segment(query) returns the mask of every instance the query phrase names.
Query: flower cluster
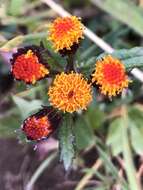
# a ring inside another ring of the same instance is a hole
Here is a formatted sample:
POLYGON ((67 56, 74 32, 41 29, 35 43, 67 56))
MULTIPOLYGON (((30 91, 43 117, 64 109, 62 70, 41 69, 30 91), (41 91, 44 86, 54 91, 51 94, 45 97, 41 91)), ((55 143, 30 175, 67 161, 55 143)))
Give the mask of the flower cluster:
MULTIPOLYGON (((95 68, 91 76, 91 80, 86 79, 83 74, 76 72, 72 64, 74 64, 73 61, 68 61, 68 70, 62 71, 55 75, 53 74, 52 69, 47 62, 43 58, 42 50, 41 47, 35 46, 29 46, 27 47, 18 49, 17 53, 14 54, 11 60, 11 70, 14 78, 21 81, 25 82, 27 84, 34 84, 38 81, 48 76, 52 77, 53 81, 51 85, 48 90, 48 94, 49 100, 51 107, 45 107, 37 113, 29 117, 23 122, 22 129, 28 139, 38 141, 46 138, 55 131, 60 122, 62 117, 61 114, 64 114, 66 112, 72 113, 81 110, 85 110, 91 102, 93 94, 92 89, 95 85, 99 86, 101 93, 110 97, 115 96, 123 91, 123 89, 128 87, 130 80, 129 80, 123 63, 119 59, 115 58, 110 55, 106 56, 99 60, 95 64, 95 68)), ((76 51, 80 42, 83 37, 84 28, 79 18, 75 16, 69 16, 71 17, 59 18, 55 19, 50 25, 49 29, 49 33, 48 40, 52 42, 54 50, 67 57, 71 59, 71 55, 75 54, 76 51)))

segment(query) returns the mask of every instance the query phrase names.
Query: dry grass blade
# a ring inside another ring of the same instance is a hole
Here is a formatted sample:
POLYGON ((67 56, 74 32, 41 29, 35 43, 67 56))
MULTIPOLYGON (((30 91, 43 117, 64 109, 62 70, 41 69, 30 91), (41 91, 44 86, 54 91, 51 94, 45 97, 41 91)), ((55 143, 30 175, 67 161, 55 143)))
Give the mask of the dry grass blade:
MULTIPOLYGON (((93 174, 94 173, 87 173, 80 181, 75 189, 76 190, 82 190, 86 185, 91 178, 92 178, 93 174)), ((98 159, 92 167, 91 169, 93 170, 97 170, 101 167, 102 163, 102 160, 98 159)))

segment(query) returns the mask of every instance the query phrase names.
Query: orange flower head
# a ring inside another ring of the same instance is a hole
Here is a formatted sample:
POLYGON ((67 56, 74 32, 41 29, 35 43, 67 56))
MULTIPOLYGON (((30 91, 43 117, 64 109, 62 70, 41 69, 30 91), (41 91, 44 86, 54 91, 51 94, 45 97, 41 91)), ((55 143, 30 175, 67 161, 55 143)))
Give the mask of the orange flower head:
POLYGON ((57 51, 64 50, 64 49, 69 50, 71 50, 73 45, 76 44, 78 44, 81 38, 82 40, 83 36, 83 32, 84 28, 78 17, 74 16, 69 16, 71 17, 65 17, 63 18, 59 17, 53 21, 49 27, 49 37, 48 39, 52 41, 54 49, 57 51))
POLYGON ((51 130, 51 125, 46 116, 45 116, 41 118, 37 118, 33 116, 33 117, 28 118, 26 122, 25 123, 25 128, 24 126, 23 130, 28 138, 29 139, 33 140, 37 140, 42 138, 46 138, 51 131, 52 129, 51 130))
POLYGON ((12 65, 12 73, 15 79, 23 81, 28 84, 35 84, 36 82, 37 81, 46 77, 49 73, 49 71, 47 67, 42 63, 42 58, 41 60, 40 54, 37 49, 33 46, 29 47, 19 49, 17 53, 13 55, 13 59, 11 59, 12 65))
POLYGON ((91 101, 92 99, 92 94, 91 85, 87 83, 87 82, 83 77, 82 75, 77 73, 72 72, 68 74, 64 73, 62 73, 57 75, 53 82, 53 86, 50 87, 48 92, 50 103, 56 108, 65 112, 69 112, 71 113, 80 109, 86 109, 86 108, 91 101))
POLYGON ((28 140, 34 140, 38 141, 46 138, 52 133, 53 133, 59 124, 61 119, 59 115, 53 111, 53 109, 49 107, 43 107, 45 108, 41 110, 37 113, 27 118, 24 122, 22 126, 22 129, 25 134, 26 135, 28 140))
POLYGON ((128 78, 128 77, 125 72, 125 68, 123 64, 120 60, 117 59, 112 57, 113 56, 108 55, 103 58, 103 60, 98 60, 96 64, 95 71, 92 75, 92 80, 93 84, 95 82, 100 87, 101 91, 104 95, 108 95, 110 97, 115 96, 121 92, 125 88, 127 88, 130 81, 128 78))

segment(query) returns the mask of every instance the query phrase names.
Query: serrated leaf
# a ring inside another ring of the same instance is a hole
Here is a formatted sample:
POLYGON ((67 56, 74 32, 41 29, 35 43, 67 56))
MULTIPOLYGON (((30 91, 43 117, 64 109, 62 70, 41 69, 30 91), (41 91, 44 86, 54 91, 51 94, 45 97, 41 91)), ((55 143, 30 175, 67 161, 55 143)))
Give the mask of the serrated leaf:
POLYGON ((65 170, 67 170, 71 167, 73 160, 73 159, 75 155, 75 145, 74 143, 75 139, 72 128, 73 127, 72 124, 72 119, 70 115, 66 115, 63 120, 63 124, 62 125, 59 129, 59 138, 60 154, 60 160, 64 162, 63 163, 65 168, 65 170))
POLYGON ((39 109, 41 107, 42 103, 42 101, 40 100, 36 100, 28 101, 24 99, 17 96, 13 96, 13 98, 12 96, 13 100, 17 106, 20 112, 23 119, 24 119, 31 113, 37 109, 39 109))

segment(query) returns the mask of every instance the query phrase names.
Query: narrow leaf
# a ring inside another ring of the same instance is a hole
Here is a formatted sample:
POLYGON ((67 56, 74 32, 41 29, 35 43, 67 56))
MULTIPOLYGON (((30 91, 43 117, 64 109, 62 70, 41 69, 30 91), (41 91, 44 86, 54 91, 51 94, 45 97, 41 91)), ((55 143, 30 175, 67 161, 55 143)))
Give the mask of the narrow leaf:
POLYGON ((59 130, 59 138, 60 154, 60 160, 64 162, 63 163, 65 168, 65 170, 67 170, 71 167, 73 160, 73 159, 75 155, 75 150, 74 139, 75 139, 73 134, 72 125, 72 120, 71 116, 67 115, 66 115, 63 121, 63 123, 59 130))
POLYGON ((142 127, 143 119, 143 112, 134 106, 133 107, 129 107, 129 126, 131 137, 131 143, 134 149, 137 154, 142 154, 143 152, 143 125, 142 127))

